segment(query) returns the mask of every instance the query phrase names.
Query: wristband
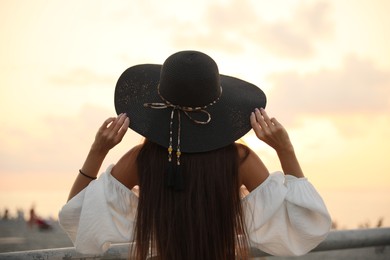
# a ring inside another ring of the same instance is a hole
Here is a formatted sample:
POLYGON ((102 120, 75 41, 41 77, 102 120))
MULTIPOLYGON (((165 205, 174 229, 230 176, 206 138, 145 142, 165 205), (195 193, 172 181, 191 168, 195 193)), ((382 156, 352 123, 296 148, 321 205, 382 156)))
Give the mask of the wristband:
POLYGON ((85 177, 93 180, 97 179, 97 177, 93 177, 86 174, 81 171, 81 170, 80 168, 79 173, 85 177))

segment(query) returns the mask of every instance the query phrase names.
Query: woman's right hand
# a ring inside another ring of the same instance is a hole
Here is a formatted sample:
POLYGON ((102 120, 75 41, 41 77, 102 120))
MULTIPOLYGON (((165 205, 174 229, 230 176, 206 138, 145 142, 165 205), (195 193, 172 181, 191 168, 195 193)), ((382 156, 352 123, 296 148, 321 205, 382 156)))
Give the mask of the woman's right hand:
POLYGON ((102 153, 106 153, 115 146, 120 143, 126 132, 128 128, 129 124, 129 119, 124 112, 116 117, 111 117, 105 120, 101 127, 99 129, 95 137, 95 140, 91 148, 91 150, 102 153))

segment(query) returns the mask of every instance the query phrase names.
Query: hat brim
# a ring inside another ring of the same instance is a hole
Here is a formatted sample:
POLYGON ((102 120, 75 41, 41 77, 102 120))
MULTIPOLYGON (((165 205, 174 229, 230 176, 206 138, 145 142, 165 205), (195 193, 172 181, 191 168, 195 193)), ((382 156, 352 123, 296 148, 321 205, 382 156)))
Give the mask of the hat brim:
MULTIPOLYGON (((255 85, 237 78, 224 75, 220 75, 222 90, 222 94, 219 100, 214 104, 205 108, 211 116, 211 121, 207 124, 198 124, 189 119, 184 113, 181 113, 181 122, 180 143, 181 151, 189 153, 204 152, 220 148, 234 142, 246 134, 251 128, 249 116, 254 109, 261 107, 265 108, 266 104, 266 97, 263 91, 255 85)), ((154 64, 142 64, 131 67, 124 71, 118 80, 115 91, 114 103, 117 114, 126 113, 130 120, 129 128, 152 141, 164 147, 168 147, 169 142, 170 120, 172 108, 158 109, 143 106, 146 103, 159 103, 163 102, 158 94, 157 88, 159 81, 161 69, 162 65, 154 64)), ((173 122, 173 147, 175 148, 177 144, 177 138, 178 120, 176 115, 173 122)), ((191 116, 196 119, 204 120, 204 115, 196 112, 191 112, 191 116)))

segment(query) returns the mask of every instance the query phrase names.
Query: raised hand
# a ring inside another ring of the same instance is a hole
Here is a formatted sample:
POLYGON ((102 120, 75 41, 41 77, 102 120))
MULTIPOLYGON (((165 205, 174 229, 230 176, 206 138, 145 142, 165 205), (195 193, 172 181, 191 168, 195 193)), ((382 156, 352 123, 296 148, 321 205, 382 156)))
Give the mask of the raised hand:
POLYGON ((270 119, 265 110, 261 108, 261 110, 257 109, 252 113, 250 117, 251 125, 257 137, 261 140, 266 143, 273 148, 278 152, 288 151, 293 149, 292 145, 287 132, 283 126, 274 118, 270 119))
POLYGON ((116 117, 111 117, 105 120, 101 127, 99 129, 95 137, 94 141, 82 167, 79 174, 74 182, 69 194, 68 201, 72 198, 87 186, 97 175, 102 163, 110 149, 111 149, 121 141, 125 134, 128 128, 129 124, 129 119, 125 114, 121 114, 116 117))
POLYGON ((119 115, 116 117, 111 117, 105 120, 101 127, 99 129, 95 137, 95 140, 93 144, 91 149, 100 152, 106 153, 116 145, 120 143, 126 132, 128 128, 129 124, 129 119, 124 113, 119 115))
POLYGON ((257 109, 251 114, 250 119, 251 125, 255 133, 258 138, 266 143, 276 150, 282 167, 285 174, 289 174, 299 178, 304 176, 304 175, 295 154, 294 149, 287 132, 283 126, 274 118, 270 119, 265 110, 263 109, 257 109))

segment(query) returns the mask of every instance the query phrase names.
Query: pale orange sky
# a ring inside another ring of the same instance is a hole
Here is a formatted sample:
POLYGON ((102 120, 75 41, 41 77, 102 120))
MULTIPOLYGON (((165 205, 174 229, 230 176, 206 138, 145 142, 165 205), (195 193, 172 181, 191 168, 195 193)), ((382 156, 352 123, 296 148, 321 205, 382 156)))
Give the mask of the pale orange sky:
MULTIPOLYGON (((129 1, 53 1, 1 0, 0 5, 0 102, 2 126, 0 132, 0 208, 28 207, 34 202, 41 213, 54 215, 66 198, 68 190, 82 163, 98 127, 105 118, 114 114, 113 97, 116 80, 127 67, 140 63, 162 63, 167 56, 179 50, 194 49, 207 53, 217 61, 221 73, 239 77, 258 85, 266 92, 269 101, 267 111, 281 121, 289 131, 307 176, 322 194, 335 220, 351 228, 364 221, 374 222, 384 216, 386 225, 390 227, 390 163, 388 157, 390 126, 390 37, 388 32, 390 3, 386 1, 357 0, 353 2, 342 0, 304 1, 255 1, 229 0, 165 1, 149 3, 141 0, 129 1), (352 215, 352 210, 361 210, 352 215)), ((250 134, 243 139, 259 154, 271 171, 280 169, 274 152, 250 134)), ((116 162, 121 154, 140 141, 140 137, 129 131, 123 142, 109 155, 103 167, 116 162)))

